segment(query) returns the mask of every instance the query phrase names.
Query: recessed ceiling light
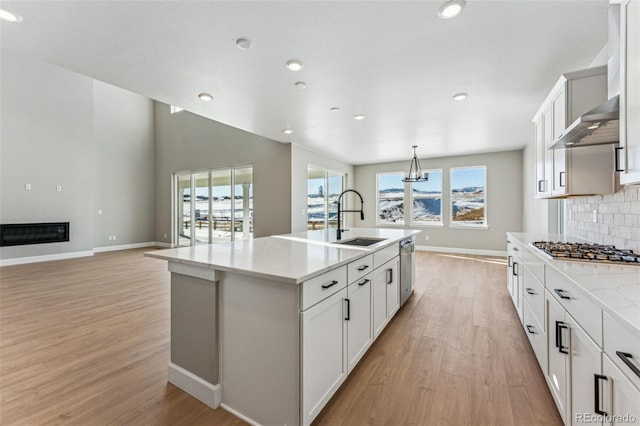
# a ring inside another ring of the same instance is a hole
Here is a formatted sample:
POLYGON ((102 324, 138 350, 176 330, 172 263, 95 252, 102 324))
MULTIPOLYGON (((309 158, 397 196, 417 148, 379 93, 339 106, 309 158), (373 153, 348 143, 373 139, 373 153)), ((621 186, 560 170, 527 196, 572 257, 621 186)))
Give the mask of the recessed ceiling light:
POLYGON ((295 132, 291 129, 284 129, 283 132, 284 133, 288 135, 292 134, 295 132))
POLYGON ((453 97, 454 100, 459 101, 465 100, 468 96, 468 94, 466 93, 457 93, 459 94, 455 94, 453 97))
POLYGON ((442 19, 450 19, 454 18, 460 14, 467 3, 463 0, 449 0, 440 7, 438 11, 438 17, 442 19))
POLYGON ((239 38, 236 40, 236 44, 238 48, 245 50, 249 49, 252 47, 252 43, 250 39, 244 38, 239 38))
POLYGON ((17 14, 4 9, 0 9, 0 20, 1 20, 14 23, 18 23, 23 21, 23 18, 19 15, 17 14))
POLYGON ((329 110, 332 112, 337 112, 341 109, 338 107, 333 107, 329 110))
POLYGON ((294 83, 295 86, 300 89, 305 89, 306 87, 306 83, 302 81, 298 81, 294 83))
POLYGON ((207 93, 200 93, 198 96, 200 100, 207 102, 213 100, 213 96, 211 94, 207 93))
POLYGON ((297 60, 290 60, 286 62, 286 68, 292 71, 300 71, 303 67, 304 66, 301 61, 297 60))
POLYGON ((356 120, 363 120, 365 119, 365 115, 361 114, 358 114, 353 116, 353 118, 356 120))

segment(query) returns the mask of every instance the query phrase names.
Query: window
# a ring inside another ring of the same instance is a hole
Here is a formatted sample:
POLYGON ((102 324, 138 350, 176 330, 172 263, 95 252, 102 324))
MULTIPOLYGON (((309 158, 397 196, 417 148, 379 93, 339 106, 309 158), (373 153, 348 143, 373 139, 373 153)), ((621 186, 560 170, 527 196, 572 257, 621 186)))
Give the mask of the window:
POLYGON ((308 166, 308 203, 307 207, 308 225, 308 229, 321 229, 329 227, 337 227, 337 199, 344 188, 345 174, 330 171, 315 167, 308 166))
POLYGON ((412 209, 411 220, 412 225, 442 225, 442 169, 437 170, 425 170, 428 174, 428 181, 422 182, 415 182, 410 184, 411 202, 412 209))
POLYGON ((451 177, 451 225, 476 226, 486 226, 486 166, 479 166, 475 167, 455 168, 450 169, 451 177))
POLYGON ((405 185, 402 179, 406 176, 401 172, 393 173, 377 173, 377 203, 378 209, 377 224, 404 224, 404 211, 405 185))
POLYGON ((229 168, 205 171, 180 173, 174 176, 175 224, 175 236, 173 240, 180 246, 190 246, 198 244, 206 244, 252 238, 253 234, 253 181, 252 166, 244 166, 236 168, 229 168))

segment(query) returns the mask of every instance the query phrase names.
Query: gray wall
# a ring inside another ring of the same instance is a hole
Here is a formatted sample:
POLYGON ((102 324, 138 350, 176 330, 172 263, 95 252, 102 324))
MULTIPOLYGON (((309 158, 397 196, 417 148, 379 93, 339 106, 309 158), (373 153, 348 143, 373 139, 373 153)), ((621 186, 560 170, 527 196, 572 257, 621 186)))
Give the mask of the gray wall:
POLYGON ((282 144, 260 136, 184 111, 170 115, 170 107, 164 103, 155 102, 156 148, 155 158, 156 170, 155 241, 170 243, 171 233, 171 186, 172 174, 177 172, 203 170, 236 165, 252 164, 254 184, 254 236, 258 237, 291 232, 291 149, 289 144, 282 144))
POLYGON ((583 238, 596 243, 605 244, 612 244, 619 248, 631 249, 636 252, 640 252, 640 185, 625 186, 617 193, 597 196, 571 197, 566 199, 566 234, 583 238), (597 222, 593 221, 593 210, 597 210, 597 222))
MULTIPOLYGON (((406 227, 422 231, 416 238, 416 245, 476 250, 505 251, 506 231, 522 231, 522 156, 523 152, 519 150, 504 152, 464 156, 424 159, 420 159, 422 169, 443 168, 443 203, 444 227, 406 227), (449 219, 448 199, 449 187, 449 168, 454 167, 475 166, 484 164, 487 168, 487 211, 488 229, 461 229, 448 227, 449 219), (425 235, 429 236, 429 241, 425 240, 425 235)), ((409 166, 409 158, 403 162, 397 162, 358 166, 355 167, 356 178, 355 183, 356 188, 361 191, 365 200, 365 219, 363 226, 374 227, 376 218, 376 173, 382 172, 407 171, 409 166)))
MULTIPOLYGON (((327 156, 297 145, 291 144, 291 204, 292 232, 301 232, 307 230, 307 166, 315 166, 328 170, 347 174, 347 178, 345 184, 345 188, 353 188, 354 182, 354 168, 353 166, 331 158, 327 156)), ((353 223, 353 215, 344 215, 348 225, 353 223)))
POLYGON ((153 216, 144 218, 133 213, 137 211, 152 211, 154 194, 153 169, 153 120, 151 102, 141 97, 66 70, 7 51, 1 50, 0 166, 0 222, 5 223, 70 221, 70 242, 0 248, 0 259, 87 251, 104 244, 103 234, 117 235, 111 245, 152 241, 153 216), (103 209, 104 216, 97 216, 98 208, 103 209), (24 190, 27 183, 33 185, 30 191, 24 190), (61 192, 56 191, 57 184, 63 187, 61 192))

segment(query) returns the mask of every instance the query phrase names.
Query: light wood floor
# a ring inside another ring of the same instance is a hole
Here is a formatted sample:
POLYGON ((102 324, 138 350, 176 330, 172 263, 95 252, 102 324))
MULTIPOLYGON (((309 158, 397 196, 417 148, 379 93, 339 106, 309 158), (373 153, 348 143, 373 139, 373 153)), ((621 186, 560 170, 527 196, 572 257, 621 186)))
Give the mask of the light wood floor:
MULTIPOLYGON (((98 254, 93 257, 0 268, 0 425, 235 425, 246 424, 221 409, 213 410, 166 382, 169 353, 169 277, 165 262, 142 257, 143 249, 98 254)), ((503 260, 471 256, 418 253, 416 291, 313 424, 317 425, 492 425, 562 424, 506 290, 506 266, 503 260)))

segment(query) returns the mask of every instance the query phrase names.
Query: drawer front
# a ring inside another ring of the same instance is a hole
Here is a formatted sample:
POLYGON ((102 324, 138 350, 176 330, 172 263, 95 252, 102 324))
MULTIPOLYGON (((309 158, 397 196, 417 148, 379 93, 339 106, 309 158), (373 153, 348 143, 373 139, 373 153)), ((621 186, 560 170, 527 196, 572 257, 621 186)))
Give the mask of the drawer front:
POLYGON ((532 253, 530 248, 524 248, 521 252, 520 256, 522 261, 530 270, 533 275, 537 278, 539 282, 544 283, 545 281, 545 266, 543 260, 533 253, 532 253))
POLYGON ((528 303, 524 302, 523 322, 524 328, 530 343, 534 351, 537 360, 543 372, 547 372, 547 336, 545 331, 541 324, 537 319, 528 303))
POLYGON ((373 254, 371 254, 366 256, 348 264, 347 266, 348 282, 351 284, 358 280, 365 275, 373 271, 374 267, 373 258, 373 254))
POLYGON ((390 260, 399 255, 399 244, 394 244, 392 245, 374 252, 373 257, 374 255, 374 268, 378 268, 390 260))
POLYGON ((546 268, 546 288, 553 296, 580 325, 599 346, 602 347, 602 310, 584 295, 584 293, 574 284, 557 272, 552 268, 546 268))
POLYGON ((303 311, 330 296, 340 290, 346 288, 347 284, 347 267, 345 265, 308 280, 301 284, 301 310, 303 311))
POLYGON ((628 330, 605 312, 603 315, 604 351, 616 365, 639 390, 640 388, 640 376, 633 369, 640 371, 640 338, 628 330))
POLYGON ((545 297, 543 284, 535 277, 530 269, 526 265, 522 269, 524 276, 524 287, 523 292, 524 300, 528 303, 530 308, 538 323, 544 327, 544 317, 545 319, 544 309, 545 305, 544 298, 545 297))

